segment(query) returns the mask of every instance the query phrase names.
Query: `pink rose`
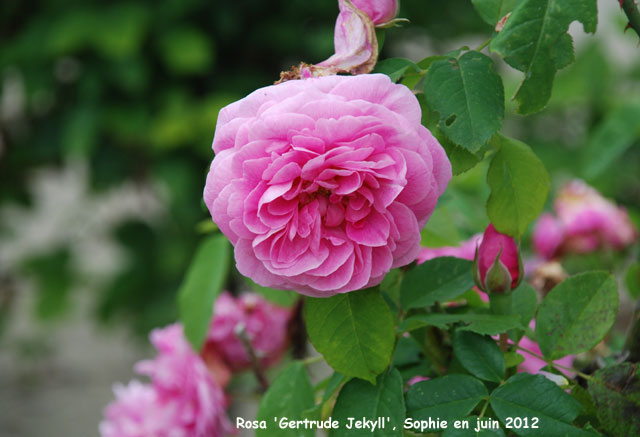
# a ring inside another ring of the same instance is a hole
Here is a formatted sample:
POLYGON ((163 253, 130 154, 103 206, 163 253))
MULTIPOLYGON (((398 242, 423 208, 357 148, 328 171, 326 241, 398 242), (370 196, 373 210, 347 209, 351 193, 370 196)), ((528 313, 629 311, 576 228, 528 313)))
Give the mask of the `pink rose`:
POLYGON ((163 403, 159 401, 156 390, 151 386, 135 380, 130 382, 128 386, 117 384, 114 388, 116 400, 107 406, 104 413, 105 419, 98 425, 101 437, 143 437, 154 436, 161 437, 175 435, 186 435, 184 431, 179 425, 176 427, 177 418, 175 404, 171 402, 163 403))
POLYGON ((621 249, 633 243, 637 238, 637 232, 631 223, 627 212, 601 196, 597 191, 580 180, 573 180, 564 186, 557 195, 554 203, 557 219, 548 214, 543 215, 535 227, 533 237, 534 248, 539 254, 547 259, 559 256, 565 253, 587 253, 606 248, 617 250, 621 249))
POLYGON ((151 334, 151 340, 159 354, 152 360, 142 361, 136 365, 136 372, 150 376, 159 403, 164 406, 169 405, 175 412, 172 426, 177 430, 181 430, 183 434, 165 434, 168 435, 185 435, 197 437, 213 437, 222 436, 231 429, 226 413, 226 399, 223 390, 210 373, 202 359, 193 350, 184 337, 182 326, 177 323, 164 328, 154 330, 151 334))
POLYGON ((332 76, 290 81, 260 89, 220 111, 213 144, 216 155, 207 178, 204 197, 213 219, 235 247, 235 259, 239 271, 263 286, 296 290, 306 295, 323 297, 377 285, 390 269, 411 263, 419 252, 420 232, 451 177, 451 166, 441 146, 421 123, 421 111, 417 100, 408 88, 392 83, 386 75, 332 76))
POLYGON ((251 363, 244 346, 238 337, 237 329, 243 327, 262 366, 267 367, 279 360, 288 343, 288 325, 291 315, 291 310, 273 305, 255 293, 246 293, 236 298, 226 292, 219 296, 215 304, 215 312, 210 327, 206 349, 210 348, 218 352, 226 364, 234 371, 242 370, 248 368, 251 363))
POLYGON ((521 281, 523 277, 522 269, 523 267, 515 240, 511 237, 497 231, 492 224, 489 224, 484 233, 474 261, 475 267, 474 275, 479 288, 489 293, 504 293, 516 288, 521 281))
POLYGON ((482 234, 476 234, 469 239, 463 242, 458 246, 449 246, 433 248, 431 247, 422 247, 416 260, 418 264, 422 264, 424 262, 435 258, 448 256, 468 260, 474 260, 475 252, 482 239, 482 234))
POLYGON ((353 5, 367 14, 375 25, 378 26, 384 25, 391 21, 396 16, 398 8, 398 0, 351 0, 353 5))

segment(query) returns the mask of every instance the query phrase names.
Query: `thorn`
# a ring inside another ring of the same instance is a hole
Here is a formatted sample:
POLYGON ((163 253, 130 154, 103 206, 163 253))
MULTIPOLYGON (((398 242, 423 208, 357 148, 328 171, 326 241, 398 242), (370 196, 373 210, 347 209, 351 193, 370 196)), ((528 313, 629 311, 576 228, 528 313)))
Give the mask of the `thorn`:
POLYGON ((631 24, 632 23, 628 22, 625 27, 623 32, 626 33, 626 32, 630 27, 631 29, 631 24))
POLYGON ((623 6, 623 4, 624 0, 619 0, 620 8, 624 7, 623 6))

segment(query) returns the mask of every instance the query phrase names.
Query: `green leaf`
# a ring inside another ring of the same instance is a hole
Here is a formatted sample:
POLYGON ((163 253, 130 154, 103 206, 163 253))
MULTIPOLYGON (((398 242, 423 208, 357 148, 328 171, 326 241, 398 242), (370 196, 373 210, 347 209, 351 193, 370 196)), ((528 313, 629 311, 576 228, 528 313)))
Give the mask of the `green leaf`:
POLYGON ((474 314, 476 313, 458 314, 451 314, 429 313, 408 317, 401 323, 398 329, 402 332, 415 330, 427 326, 435 326, 442 329, 447 329, 448 325, 460 322, 468 324, 457 329, 472 331, 482 335, 496 335, 507 331, 507 330, 520 327, 519 317, 514 315, 474 314))
POLYGON ((537 308, 538 301, 537 294, 534 288, 526 282, 524 280, 512 293, 512 308, 509 314, 518 315, 520 316, 521 324, 523 326, 527 326, 535 315, 537 308))
POLYGON ((333 369, 345 375, 364 379, 374 383, 376 376, 386 369, 391 360, 395 336, 393 314, 376 288, 361 291, 339 294, 329 298, 307 298, 304 307, 304 316, 310 341, 333 369))
POLYGON ((256 437, 312 437, 316 434, 313 429, 306 429, 279 428, 274 422, 274 418, 286 417, 290 420, 299 420, 304 419, 303 412, 314 406, 313 389, 303 364, 297 361, 290 364, 283 370, 264 395, 260 404, 256 419, 267 421, 267 429, 256 429, 256 437))
POLYGON ((617 283, 613 276, 605 272, 586 272, 566 279, 551 290, 540 306, 536 320, 536 337, 543 355, 550 360, 555 360, 571 354, 575 354, 588 351, 599 343, 612 327, 615 321, 618 309, 618 302, 617 283))
POLYGON ((230 261, 230 247, 225 235, 219 234, 207 238, 200 244, 188 270, 184 280, 178 292, 178 303, 180 320, 184 327, 185 335, 195 349, 199 351, 206 337, 213 311, 214 302, 225 284, 230 261))
POLYGON ((638 121, 640 117, 640 103, 633 102, 623 105, 611 113, 596 126, 595 130, 589 137, 583 156, 583 173, 586 179, 592 179, 598 176, 614 163, 620 156, 640 138, 640 129, 638 121))
MULTIPOLYGON (((511 304, 511 309, 508 314, 516 315, 520 317, 520 325, 523 327, 527 327, 535 315, 538 303, 538 298, 535 289, 524 280, 512 293, 511 304)), ((524 330, 516 330, 518 331, 509 332, 509 334, 512 339, 519 340, 524 334, 524 330)))
POLYGON ((530 427, 512 428, 517 435, 545 436, 563 436, 576 437, 597 435, 572 426, 572 422, 582 410, 581 405, 554 383, 543 376, 520 373, 512 377, 503 385, 494 390, 490 396, 490 404, 498 418, 505 424, 507 419, 517 417, 521 419, 526 419, 530 427), (538 418, 537 424, 538 428, 531 428, 532 423, 537 422, 532 418, 538 418))
POLYGON ((373 72, 376 73, 381 73, 390 77, 391 81, 396 82, 409 71, 416 72, 420 72, 421 70, 413 61, 403 58, 387 58, 377 63, 373 72))
MULTIPOLYGON (((482 426, 489 426, 484 424, 495 419, 485 418, 481 419, 482 424, 478 432, 475 431, 477 424, 478 416, 468 416, 460 421, 468 421, 468 429, 462 429, 464 428, 456 429, 454 426, 454 422, 450 423, 447 429, 442 433, 442 437, 504 437, 505 433, 498 423, 494 430, 492 426, 488 429, 483 429, 482 426)), ((460 426, 464 426, 461 423, 460 426)))
POLYGON ((471 273, 471 261, 450 257, 440 257, 425 262, 407 271, 403 280, 400 291, 400 301, 403 307, 407 309, 429 306, 436 302, 441 302, 458 297, 474 285, 471 273))
POLYGON ((354 379, 347 383, 342 389, 338 397, 331 417, 342 425, 331 432, 330 436, 363 436, 363 430, 354 428, 350 429, 346 427, 349 418, 375 420, 382 417, 385 422, 385 428, 377 428, 372 432, 367 431, 365 435, 378 436, 403 436, 403 424, 405 417, 405 410, 403 384, 402 377, 396 368, 378 377, 376 386, 365 381, 354 379), (386 422, 386 418, 391 419, 386 422))
POLYGON ((541 213, 550 189, 550 179, 544 165, 531 149, 525 144, 519 141, 505 137, 501 137, 499 150, 492 159, 487 175, 487 182, 492 191, 487 203, 487 212, 490 219, 498 231, 518 238, 525 232, 527 225, 541 213))
POLYGON ((513 10, 518 0, 472 0, 473 5, 480 16, 486 23, 494 27, 500 19, 513 10))
POLYGON ((500 129, 504 115, 504 90, 501 78, 493 69, 493 61, 488 56, 471 50, 457 59, 452 58, 433 63, 426 74, 425 83, 425 94, 430 108, 440 114, 440 128, 451 141, 473 152, 477 151, 483 145, 500 129))
POLYGON ((456 246, 462 241, 455 223, 453 211, 444 204, 435 209, 421 233, 421 246, 428 247, 456 246))
POLYGON ((597 22, 597 9, 596 0, 521 0, 514 9, 501 32, 494 37, 490 45, 491 51, 500 54, 509 65, 523 72, 525 76, 514 97, 519 104, 518 113, 527 114, 541 110, 546 104, 550 97, 554 78, 559 66, 565 66, 573 56, 571 45, 567 44, 566 33, 571 22, 577 20, 583 23, 586 32, 595 33, 597 22))
POLYGON ((640 262, 636 262, 630 266, 626 274, 625 279, 625 284, 628 292, 634 300, 640 298, 640 262))
MULTIPOLYGON (((476 154, 450 141, 438 126, 439 116, 437 112, 431 110, 427 104, 425 95, 422 93, 417 95, 422 111, 422 123, 438 141, 444 149, 451 163, 453 175, 461 174, 469 170, 479 163, 484 155, 482 149, 476 154)), ((447 59, 445 56, 439 58, 447 59)))
POLYGON ((469 414, 481 400, 487 397, 487 389, 479 380, 471 376, 465 375, 453 374, 425 381, 419 382, 410 387, 406 396, 407 416, 419 420, 427 420, 431 418, 443 420, 448 420, 460 418, 469 414))
POLYGON ((499 383, 505 378, 505 361, 502 352, 494 340, 487 336, 480 335, 472 332, 462 330, 458 330, 454 333, 453 340, 453 347, 454 355, 463 367, 473 375, 483 380, 495 382, 499 383))
POLYGON ((640 436, 640 374, 637 363, 622 363, 596 371, 588 382, 588 390, 592 397, 596 407, 597 416, 604 429, 613 436, 640 436))

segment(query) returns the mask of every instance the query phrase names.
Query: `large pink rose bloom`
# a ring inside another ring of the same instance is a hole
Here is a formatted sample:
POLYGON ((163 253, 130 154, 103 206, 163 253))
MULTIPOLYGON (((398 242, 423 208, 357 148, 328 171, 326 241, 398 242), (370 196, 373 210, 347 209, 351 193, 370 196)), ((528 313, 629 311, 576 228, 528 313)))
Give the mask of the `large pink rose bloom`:
POLYGON ((533 235, 533 242, 534 248, 538 254, 548 259, 567 253, 587 253, 602 249, 608 249, 619 250, 633 243, 637 238, 637 232, 630 220, 627 211, 601 196, 597 191, 580 180, 573 180, 564 186, 557 195, 554 204, 556 217, 549 214, 543 215, 536 225, 533 235))
POLYGON ((235 247, 235 258, 239 271, 263 286, 292 289, 311 296, 323 297, 377 285, 389 270, 409 263, 415 259, 419 251, 420 233, 451 177, 451 166, 441 146, 421 123, 421 111, 417 100, 408 88, 392 83, 386 75, 376 75, 332 76, 290 81, 260 89, 220 111, 213 144, 216 155, 207 178, 204 198, 214 220, 235 247))
POLYGON ((258 295, 253 293, 245 293, 236 298, 225 292, 219 296, 215 304, 214 316, 211 323, 206 348, 212 348, 221 356, 225 363, 234 371, 243 370, 249 367, 251 363, 244 346, 238 337, 237 329, 243 328, 262 366, 267 367, 279 360, 288 343, 288 325, 291 315, 290 309, 275 306, 258 295))
POLYGON ((151 340, 159 354, 152 360, 142 361, 136 365, 136 371, 150 377, 157 396, 157 402, 164 406, 169 406, 173 411, 173 431, 157 435, 162 436, 216 437, 225 435, 231 428, 226 412, 226 399, 222 388, 213 378, 204 362, 193 350, 184 337, 182 326, 177 323, 164 328, 154 330, 151 335, 151 340))

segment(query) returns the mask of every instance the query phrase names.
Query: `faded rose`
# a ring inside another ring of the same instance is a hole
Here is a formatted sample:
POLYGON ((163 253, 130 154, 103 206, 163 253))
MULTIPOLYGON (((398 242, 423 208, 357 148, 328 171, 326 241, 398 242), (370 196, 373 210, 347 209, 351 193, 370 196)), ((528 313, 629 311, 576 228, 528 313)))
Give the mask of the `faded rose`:
POLYGON ((346 0, 339 0, 340 12, 336 21, 334 33, 334 47, 335 53, 329 58, 309 68, 308 72, 303 71, 303 78, 307 75, 319 76, 330 75, 342 72, 347 72, 355 74, 363 74, 371 72, 375 66, 378 56, 378 44, 373 23, 367 14, 357 8, 350 2, 346 0))
POLYGON ((220 112, 213 144, 216 155, 207 178, 204 197, 213 219, 235 247, 235 259, 239 271, 261 285, 295 290, 311 296, 328 296, 377 285, 390 269, 411 263, 419 252, 420 232, 451 177, 451 166, 441 146, 421 123, 421 111, 417 100, 408 88, 392 83, 387 76, 375 74, 350 77, 332 76, 291 81, 257 90, 245 98, 226 107, 220 112))
POLYGON ((568 253, 587 253, 603 249, 619 250, 633 243, 637 238, 637 232, 631 222, 625 209, 618 206, 601 196, 597 191, 580 180, 573 180, 565 185, 557 195, 554 204, 556 215, 544 214, 536 224, 533 235, 533 246, 537 253, 546 259, 550 259, 568 253))
POLYGON ((395 18, 398 8, 398 0, 351 0, 354 6, 367 14, 375 26, 381 26, 386 24, 395 18))
POLYGON ((238 337, 237 329, 242 328, 251 344, 262 366, 267 367, 279 360, 288 343, 288 325, 291 315, 290 309, 275 306, 258 295, 253 293, 245 293, 236 298, 225 291, 216 301, 213 320, 212 319, 205 350, 215 350, 233 371, 243 370, 250 367, 251 363, 244 346, 238 337))

